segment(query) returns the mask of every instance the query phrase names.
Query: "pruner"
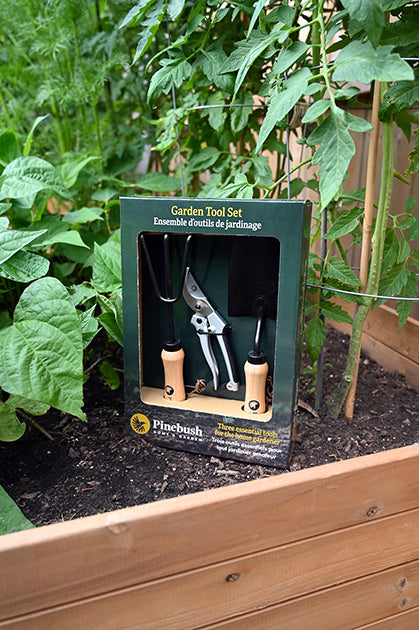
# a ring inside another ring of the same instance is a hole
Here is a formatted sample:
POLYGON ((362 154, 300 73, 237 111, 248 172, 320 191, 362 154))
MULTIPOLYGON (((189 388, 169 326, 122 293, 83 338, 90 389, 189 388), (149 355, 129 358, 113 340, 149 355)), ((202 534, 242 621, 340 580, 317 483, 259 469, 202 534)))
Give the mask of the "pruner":
POLYGON ((239 376, 229 336, 231 332, 231 328, 219 313, 213 308, 205 295, 199 287, 188 266, 186 273, 183 288, 183 296, 187 304, 193 311, 191 322, 195 329, 206 361, 211 371, 213 378, 214 391, 218 389, 220 385, 220 373, 211 343, 211 337, 215 336, 219 344, 224 359, 228 374, 229 380, 225 387, 230 391, 238 391, 239 385, 239 376))

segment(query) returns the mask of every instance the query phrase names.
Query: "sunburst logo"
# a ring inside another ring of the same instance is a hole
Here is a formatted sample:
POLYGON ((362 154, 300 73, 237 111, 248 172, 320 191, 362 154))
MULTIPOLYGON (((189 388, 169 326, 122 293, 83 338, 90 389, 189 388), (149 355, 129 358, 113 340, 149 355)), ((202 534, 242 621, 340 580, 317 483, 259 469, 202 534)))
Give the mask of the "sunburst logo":
POLYGON ((137 433, 142 435, 147 433, 150 429, 150 422, 148 418, 144 415, 139 413, 135 413, 131 418, 130 423, 132 429, 137 433))

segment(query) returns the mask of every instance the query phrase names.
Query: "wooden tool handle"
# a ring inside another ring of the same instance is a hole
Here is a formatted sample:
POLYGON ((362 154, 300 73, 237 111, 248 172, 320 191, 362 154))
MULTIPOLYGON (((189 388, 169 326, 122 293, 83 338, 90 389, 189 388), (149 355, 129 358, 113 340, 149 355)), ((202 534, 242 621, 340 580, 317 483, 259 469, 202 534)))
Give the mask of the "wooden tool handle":
POLYGON ((186 397, 183 376, 183 370, 184 352, 181 347, 180 349, 173 351, 162 350, 161 357, 163 362, 165 379, 164 397, 165 399, 179 402, 184 401, 186 397))
POLYGON ((246 361, 244 368, 246 388, 244 410, 245 412, 259 414, 265 413, 266 409, 266 395, 265 397, 266 381, 269 367, 267 362, 256 364, 246 361))

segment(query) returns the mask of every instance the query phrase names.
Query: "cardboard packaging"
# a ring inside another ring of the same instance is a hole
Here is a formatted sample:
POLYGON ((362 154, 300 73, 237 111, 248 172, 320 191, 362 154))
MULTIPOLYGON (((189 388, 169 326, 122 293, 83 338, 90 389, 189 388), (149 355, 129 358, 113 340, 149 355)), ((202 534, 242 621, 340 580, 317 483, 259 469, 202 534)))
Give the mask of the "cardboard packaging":
POLYGON ((287 467, 292 445, 302 338, 304 291, 310 227, 311 203, 302 201, 210 199, 162 197, 121 198, 121 215, 125 392, 126 416, 133 430, 140 436, 161 446, 277 467, 287 467))

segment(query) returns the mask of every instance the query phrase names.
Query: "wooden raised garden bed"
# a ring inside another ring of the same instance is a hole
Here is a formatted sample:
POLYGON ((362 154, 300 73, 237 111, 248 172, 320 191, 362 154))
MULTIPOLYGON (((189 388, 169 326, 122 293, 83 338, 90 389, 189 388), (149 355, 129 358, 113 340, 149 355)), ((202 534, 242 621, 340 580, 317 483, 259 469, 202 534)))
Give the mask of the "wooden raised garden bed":
POLYGON ((394 450, 254 481, 0 537, 0 629, 20 630, 69 629, 226 630, 392 629, 403 630, 419 628, 419 444, 394 450))

